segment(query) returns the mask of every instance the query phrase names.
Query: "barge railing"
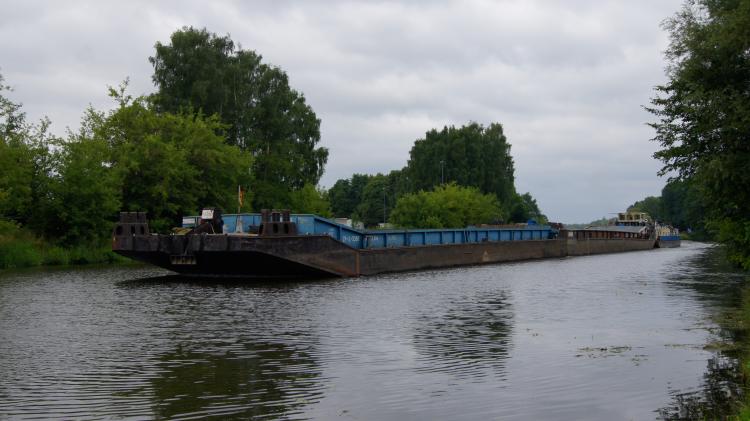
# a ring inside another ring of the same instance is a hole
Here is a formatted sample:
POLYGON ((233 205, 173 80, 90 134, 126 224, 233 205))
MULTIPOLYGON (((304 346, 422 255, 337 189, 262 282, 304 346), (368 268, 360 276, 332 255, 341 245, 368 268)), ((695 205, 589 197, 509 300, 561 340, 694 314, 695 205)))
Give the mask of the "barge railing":
MULTIPOLYGON (((451 244, 528 240, 544 240, 556 237, 557 231, 546 225, 533 225, 502 227, 470 227, 458 229, 400 229, 378 230, 361 230, 312 214, 290 214, 290 220, 296 224, 297 235, 327 235, 355 249, 372 249, 398 247, 451 244)), ((223 214, 224 233, 248 234, 254 228, 260 227, 262 223, 262 215, 258 213, 223 214)), ((191 228, 198 224, 199 216, 183 217, 182 227, 191 228)))

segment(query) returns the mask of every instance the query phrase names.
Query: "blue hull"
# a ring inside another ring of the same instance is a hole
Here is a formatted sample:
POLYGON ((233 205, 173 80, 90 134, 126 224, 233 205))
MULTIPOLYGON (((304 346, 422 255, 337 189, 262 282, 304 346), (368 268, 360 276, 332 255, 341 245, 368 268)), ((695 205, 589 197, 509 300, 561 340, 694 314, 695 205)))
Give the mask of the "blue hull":
POLYGON ((671 235, 667 236, 660 236, 657 240, 656 247, 661 248, 673 248, 680 247, 681 243, 681 239, 679 235, 671 235))

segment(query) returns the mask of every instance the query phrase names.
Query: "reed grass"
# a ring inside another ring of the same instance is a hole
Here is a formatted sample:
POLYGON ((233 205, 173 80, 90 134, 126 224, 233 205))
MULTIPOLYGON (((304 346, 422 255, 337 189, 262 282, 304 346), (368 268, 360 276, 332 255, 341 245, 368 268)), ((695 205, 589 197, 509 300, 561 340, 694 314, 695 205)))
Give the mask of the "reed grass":
POLYGON ((119 263, 130 261, 115 253, 106 245, 83 245, 72 247, 63 247, 59 245, 51 244, 35 236, 12 222, 0 220, 0 269, 9 269, 42 266, 55 266, 78 265, 101 263, 119 263))

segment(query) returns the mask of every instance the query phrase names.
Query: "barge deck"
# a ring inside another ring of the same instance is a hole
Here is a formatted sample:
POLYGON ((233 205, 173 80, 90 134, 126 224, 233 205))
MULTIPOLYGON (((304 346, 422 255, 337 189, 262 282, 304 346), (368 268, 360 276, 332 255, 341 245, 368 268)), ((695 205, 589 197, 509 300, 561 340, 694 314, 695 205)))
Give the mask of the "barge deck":
POLYGON ((235 214, 213 222, 206 218, 192 217, 183 219, 183 225, 192 230, 185 234, 150 234, 144 213, 123 213, 113 235, 113 250, 119 254, 189 276, 213 276, 264 279, 287 278, 354 277, 383 273, 550 258, 654 249, 656 238, 643 238, 631 233, 578 230, 556 230, 543 225, 469 227, 462 229, 412 230, 360 230, 314 215, 291 215, 287 213, 235 214))

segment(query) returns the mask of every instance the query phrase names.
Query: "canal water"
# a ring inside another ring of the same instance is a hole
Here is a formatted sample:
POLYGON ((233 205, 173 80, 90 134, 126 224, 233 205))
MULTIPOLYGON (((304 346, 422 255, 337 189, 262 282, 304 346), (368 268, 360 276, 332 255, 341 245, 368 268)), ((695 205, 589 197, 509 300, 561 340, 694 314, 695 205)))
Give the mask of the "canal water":
POLYGON ((738 303, 743 276, 719 264, 718 250, 706 244, 683 242, 683 248, 406 273, 355 279, 253 284, 222 281, 187 280, 144 266, 25 271, 0 274, 0 419, 144 419, 251 418, 255 419, 454 420, 518 419, 590 420, 689 418, 696 407, 722 411, 723 399, 738 389, 731 379, 734 362, 705 346, 727 338, 714 321, 717 315, 738 303))

